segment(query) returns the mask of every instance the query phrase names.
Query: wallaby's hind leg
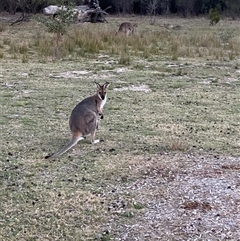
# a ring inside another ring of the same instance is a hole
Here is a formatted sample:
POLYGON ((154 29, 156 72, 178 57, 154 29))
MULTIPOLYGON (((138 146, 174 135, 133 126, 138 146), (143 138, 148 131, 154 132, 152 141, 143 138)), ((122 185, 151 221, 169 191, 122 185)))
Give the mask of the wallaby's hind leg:
POLYGON ((90 133, 90 139, 92 144, 95 144, 100 142, 100 140, 95 140, 95 138, 96 128, 94 131, 90 133))
POLYGON ((78 132, 79 133, 73 133, 71 141, 66 145, 59 151, 51 155, 45 157, 45 159, 57 157, 65 153, 66 152, 78 143, 78 141, 82 140, 83 139, 85 138, 83 137, 82 133, 78 132))
POLYGON ((100 140, 95 140, 95 137, 96 131, 98 128, 98 122, 95 118, 95 120, 92 126, 90 134, 90 139, 92 144, 95 144, 100 142, 100 140))

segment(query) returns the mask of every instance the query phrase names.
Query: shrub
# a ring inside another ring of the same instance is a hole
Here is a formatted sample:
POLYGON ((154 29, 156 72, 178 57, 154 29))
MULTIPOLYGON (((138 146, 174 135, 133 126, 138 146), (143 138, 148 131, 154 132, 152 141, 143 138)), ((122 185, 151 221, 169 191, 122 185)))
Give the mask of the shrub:
POLYGON ((220 14, 218 10, 216 9, 212 9, 214 8, 210 9, 209 13, 210 21, 210 25, 212 25, 217 24, 220 20, 220 14))

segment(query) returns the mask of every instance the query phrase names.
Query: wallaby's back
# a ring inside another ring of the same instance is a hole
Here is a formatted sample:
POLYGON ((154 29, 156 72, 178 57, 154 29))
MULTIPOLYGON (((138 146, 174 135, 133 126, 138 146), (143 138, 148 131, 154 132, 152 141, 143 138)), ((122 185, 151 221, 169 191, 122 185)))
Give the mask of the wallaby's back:
POLYGON ((72 111, 69 121, 69 123, 70 129, 72 133, 79 132, 81 132, 83 136, 87 136, 88 135, 95 129, 96 125, 97 119, 100 113, 100 102, 98 98, 99 97, 95 95, 85 99, 76 105, 76 106, 72 111))
POLYGON ((125 22, 121 24, 119 28, 118 33, 123 33, 127 36, 129 35, 133 35, 134 33, 134 26, 129 22, 125 22))

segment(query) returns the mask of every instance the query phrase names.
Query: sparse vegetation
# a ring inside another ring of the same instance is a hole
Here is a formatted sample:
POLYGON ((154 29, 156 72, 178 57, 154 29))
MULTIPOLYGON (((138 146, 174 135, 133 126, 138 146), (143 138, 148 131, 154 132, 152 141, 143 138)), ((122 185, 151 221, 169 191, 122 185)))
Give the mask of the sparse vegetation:
POLYGON ((0 119, 2 144, 0 148, 0 201, 1 205, 0 220, 0 240, 8 241, 23 240, 79 240, 163 240, 237 240, 239 236, 238 221, 240 217, 238 196, 239 188, 239 163, 240 147, 239 132, 240 44, 239 23, 223 21, 221 26, 209 26, 209 19, 157 19, 155 25, 150 25, 147 18, 138 19, 138 28, 136 34, 125 38, 114 35, 118 25, 126 19, 109 17, 109 24, 81 24, 70 27, 68 34, 63 36, 59 44, 62 60, 54 62, 54 33, 49 33, 33 20, 18 26, 6 26, 4 35, 0 35, 1 79, 1 114, 0 119), (59 159, 47 161, 43 157, 61 148, 69 139, 68 119, 72 109, 79 101, 95 92, 94 79, 101 83, 110 82, 107 101, 104 111, 104 119, 100 121, 96 137, 105 140, 96 145, 90 145, 88 138, 82 141, 59 159), (182 26, 179 30, 160 28, 163 21, 182 26))

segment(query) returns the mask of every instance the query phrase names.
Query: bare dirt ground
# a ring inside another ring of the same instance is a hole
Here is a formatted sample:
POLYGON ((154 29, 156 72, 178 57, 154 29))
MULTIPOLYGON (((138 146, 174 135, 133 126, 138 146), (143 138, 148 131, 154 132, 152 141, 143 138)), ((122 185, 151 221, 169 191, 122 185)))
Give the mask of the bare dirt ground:
POLYGON ((130 165, 129 169, 142 173, 142 177, 138 180, 129 186, 115 188, 119 195, 123 192, 130 192, 138 202, 145 204, 141 214, 124 225, 116 219, 110 221, 106 230, 113 229, 118 231, 116 240, 204 240, 239 240, 240 234, 240 158, 214 156, 210 157, 202 156, 159 154, 140 160, 138 166, 130 165))

